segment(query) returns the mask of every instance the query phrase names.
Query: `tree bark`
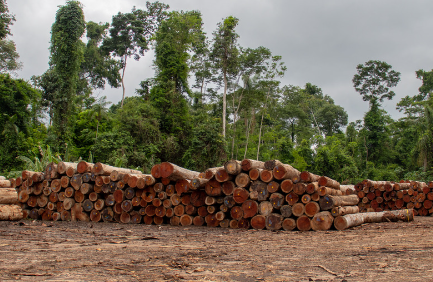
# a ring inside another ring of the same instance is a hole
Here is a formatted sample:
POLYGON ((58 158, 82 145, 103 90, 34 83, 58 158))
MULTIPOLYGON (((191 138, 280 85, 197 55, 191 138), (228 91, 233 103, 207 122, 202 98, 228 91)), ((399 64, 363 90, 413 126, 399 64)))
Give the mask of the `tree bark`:
POLYGON ((273 173, 275 178, 279 180, 288 179, 290 179, 295 182, 299 181, 301 173, 298 170, 291 166, 287 164, 277 164, 273 169, 273 173))
POLYGON ((4 204, 0 205, 0 220, 5 221, 14 221, 23 219, 23 211, 21 207, 17 205, 8 205, 10 204, 2 205, 4 204))
POLYGON ((250 170, 255 168, 258 169, 264 169, 264 165, 265 163, 261 161, 259 161, 248 159, 243 159, 241 163, 242 170, 246 171, 250 171, 250 170))
POLYGON ((327 196, 329 195, 322 197, 319 201, 319 203, 321 210, 325 210, 325 211, 337 206, 350 206, 357 205, 359 201, 359 199, 357 195, 336 196, 327 196))

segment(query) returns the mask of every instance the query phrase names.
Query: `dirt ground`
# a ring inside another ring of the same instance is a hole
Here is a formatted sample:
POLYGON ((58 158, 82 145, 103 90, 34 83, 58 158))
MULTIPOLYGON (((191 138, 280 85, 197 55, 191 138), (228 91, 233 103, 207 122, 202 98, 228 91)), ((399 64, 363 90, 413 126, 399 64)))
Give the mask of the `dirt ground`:
POLYGON ((24 220, 20 222, 0 222, 0 281, 18 280, 35 281, 162 281, 194 280, 205 281, 426 281, 433 281, 433 217, 417 217, 412 223, 391 223, 369 224, 344 231, 308 232, 264 231, 198 227, 180 227, 78 222, 48 222, 24 220))

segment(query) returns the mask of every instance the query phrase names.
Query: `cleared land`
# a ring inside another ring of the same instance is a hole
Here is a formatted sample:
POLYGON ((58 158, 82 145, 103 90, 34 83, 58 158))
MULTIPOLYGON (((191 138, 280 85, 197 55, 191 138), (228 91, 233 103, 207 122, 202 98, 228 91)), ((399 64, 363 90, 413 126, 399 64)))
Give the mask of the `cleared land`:
POLYGON ((25 220, 18 222, 0 222, 0 280, 55 281, 152 281, 171 280, 228 281, 410 281, 433 281, 433 217, 416 217, 414 222, 368 224, 344 231, 306 232, 266 231, 197 227, 183 227, 77 222, 49 222, 25 220))

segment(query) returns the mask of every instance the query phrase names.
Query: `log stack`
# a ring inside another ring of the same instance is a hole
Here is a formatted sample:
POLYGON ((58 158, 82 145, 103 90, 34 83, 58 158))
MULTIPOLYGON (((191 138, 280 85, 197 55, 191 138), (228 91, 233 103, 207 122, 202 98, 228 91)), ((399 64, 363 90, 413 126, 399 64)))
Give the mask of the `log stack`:
POLYGON ((415 181, 401 181, 397 183, 386 181, 374 181, 366 179, 354 186, 360 199, 359 208, 360 212, 376 212, 396 210, 407 209, 413 209, 414 214, 417 215, 426 216, 433 213, 433 182, 428 183, 415 181))
POLYGON ((342 185, 329 177, 316 175, 307 171, 299 171, 290 165, 274 160, 264 162, 246 159, 241 161, 231 160, 220 167, 211 168, 201 173, 189 170, 167 162, 160 163, 152 167, 151 174, 144 174, 136 170, 114 167, 100 163, 52 163, 47 166, 44 173, 24 171, 21 177, 11 181, 10 186, 16 187, 17 197, 25 217, 46 220, 59 220, 156 224, 170 224, 174 226, 203 225, 212 227, 265 229, 272 230, 329 230, 333 225, 335 217, 359 213, 359 199, 354 186, 342 185))

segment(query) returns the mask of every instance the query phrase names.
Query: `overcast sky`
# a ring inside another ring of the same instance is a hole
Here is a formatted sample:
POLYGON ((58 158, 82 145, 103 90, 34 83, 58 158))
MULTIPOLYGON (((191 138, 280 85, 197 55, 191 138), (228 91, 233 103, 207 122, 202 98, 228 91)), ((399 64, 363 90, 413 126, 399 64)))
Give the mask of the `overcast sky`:
MULTIPOLYGON (((308 82, 317 85, 347 111, 350 121, 362 119, 369 106, 354 89, 352 83, 353 76, 356 72, 356 65, 371 60, 380 60, 392 65, 394 70, 401 72, 401 81, 395 89, 396 95, 393 100, 384 103, 383 107, 395 120, 402 115, 394 108, 403 96, 417 94, 421 82, 414 76, 417 69, 433 70, 433 39, 431 30, 433 26, 433 1, 380 0, 353 1, 349 0, 327 1, 320 0, 310 1, 294 1, 222 0, 214 1, 192 0, 161 1, 168 4, 172 10, 198 10, 202 13, 205 32, 211 37, 217 23, 230 14, 240 19, 236 31, 240 35, 239 42, 241 46, 255 48, 261 46, 269 48, 274 55, 281 55, 288 69, 281 85, 292 85, 303 86, 308 82)), ((28 79, 33 75, 40 75, 48 69, 50 32, 59 5, 64 5, 65 1, 53 0, 7 0, 10 12, 16 15, 16 21, 12 28, 12 39, 16 43, 23 69, 17 73, 20 78, 28 79)), ((103 22, 111 22, 112 16, 120 12, 130 12, 133 6, 145 9, 145 1, 137 0, 82 0, 86 21, 103 22)), ((140 81, 153 76, 152 62, 154 58, 152 52, 148 52, 139 62, 129 61, 125 77, 125 81, 127 96, 132 96, 140 81)), ((107 96, 108 100, 116 103, 121 99, 122 89, 112 89, 108 86, 105 90, 98 90, 96 94, 107 96)))

